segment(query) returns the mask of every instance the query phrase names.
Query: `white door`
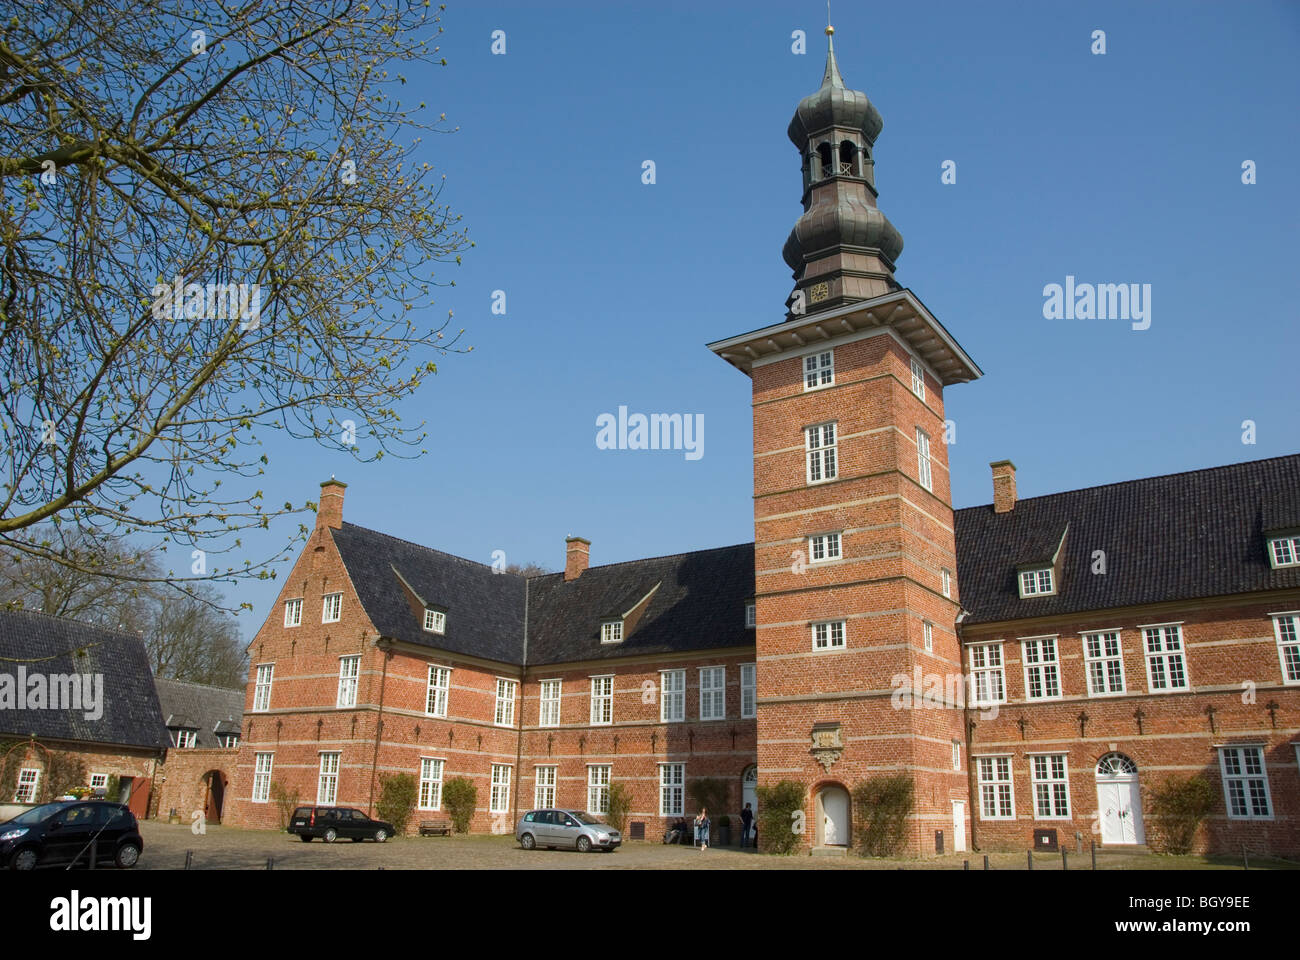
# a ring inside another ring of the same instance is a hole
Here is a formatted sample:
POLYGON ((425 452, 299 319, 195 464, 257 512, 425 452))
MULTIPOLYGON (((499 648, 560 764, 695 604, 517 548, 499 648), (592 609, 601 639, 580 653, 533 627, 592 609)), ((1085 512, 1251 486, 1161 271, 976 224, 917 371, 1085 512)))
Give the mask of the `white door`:
POLYGON ((1135 845, 1145 843, 1137 768, 1130 759, 1120 754, 1109 754, 1099 762, 1096 775, 1100 831, 1103 844, 1135 845))
POLYGON ((849 841, 849 802, 847 792, 837 788, 831 788, 822 792, 823 834, 823 843, 828 846, 846 846, 849 841))
POLYGON ((965 852, 967 848, 966 843, 965 810, 965 801, 955 800, 952 803, 953 827, 953 852, 965 852))

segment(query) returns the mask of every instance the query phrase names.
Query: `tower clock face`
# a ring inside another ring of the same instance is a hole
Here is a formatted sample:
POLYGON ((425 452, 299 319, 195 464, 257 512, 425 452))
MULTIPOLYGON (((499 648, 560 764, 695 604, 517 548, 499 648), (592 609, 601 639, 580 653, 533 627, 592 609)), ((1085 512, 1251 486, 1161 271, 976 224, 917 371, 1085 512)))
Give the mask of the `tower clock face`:
POLYGON ((811 303, 817 303, 828 299, 829 293, 829 289, 828 282, 824 281, 813 285, 809 289, 809 299, 811 303))

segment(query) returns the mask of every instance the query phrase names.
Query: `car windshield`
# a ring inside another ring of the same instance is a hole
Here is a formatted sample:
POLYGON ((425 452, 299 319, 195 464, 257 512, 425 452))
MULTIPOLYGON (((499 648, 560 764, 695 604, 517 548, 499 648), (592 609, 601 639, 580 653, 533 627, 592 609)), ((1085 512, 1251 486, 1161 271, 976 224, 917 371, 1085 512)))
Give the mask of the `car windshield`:
POLYGON ((576 819, 580 824, 589 825, 604 825, 604 823, 597 817, 588 813, 573 811, 569 811, 569 815, 576 819))
POLYGON ((49 803, 28 810, 14 818, 11 822, 17 824, 28 826, 34 825, 41 822, 52 815, 66 808, 68 803, 49 803))

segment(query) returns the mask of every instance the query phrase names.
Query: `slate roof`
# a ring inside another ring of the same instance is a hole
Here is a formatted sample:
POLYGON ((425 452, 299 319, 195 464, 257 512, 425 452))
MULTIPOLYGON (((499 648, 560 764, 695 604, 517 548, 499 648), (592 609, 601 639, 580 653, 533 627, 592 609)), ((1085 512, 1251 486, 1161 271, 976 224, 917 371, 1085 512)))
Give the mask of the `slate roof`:
POLYGON ((958 581, 967 624, 1300 587, 1300 568, 1272 569, 1267 555, 1266 531, 1300 527, 1300 454, 1124 482, 1020 500, 1009 513, 995 514, 991 504, 955 511, 958 581), (1040 559, 1044 544, 1059 538, 1068 525, 1056 595, 1020 599, 1015 565, 1040 559), (1092 574, 1093 551, 1105 550, 1106 574, 1092 574))
POLYGON ((33 734, 40 738, 162 749, 166 744, 166 731, 143 640, 133 635, 37 612, 0 610, 0 673, 10 674, 16 684, 23 666, 29 679, 34 674, 102 674, 102 717, 87 720, 84 710, 0 709, 0 734, 24 737, 33 734))
POLYGON ((159 678, 154 682, 166 727, 196 730, 195 748, 218 748, 222 746, 216 735, 228 733, 238 735, 240 731, 245 699, 243 689, 229 689, 183 681, 159 678))

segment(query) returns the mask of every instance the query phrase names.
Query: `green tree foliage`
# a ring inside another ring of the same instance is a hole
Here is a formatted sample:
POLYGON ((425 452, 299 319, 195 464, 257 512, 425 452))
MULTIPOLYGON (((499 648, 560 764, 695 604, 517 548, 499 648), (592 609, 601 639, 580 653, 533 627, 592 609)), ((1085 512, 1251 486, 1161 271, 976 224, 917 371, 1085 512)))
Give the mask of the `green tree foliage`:
POLYGON ((772 786, 758 786, 756 793, 758 800, 758 838, 762 852, 787 854, 794 852, 801 844, 806 827, 803 808, 806 794, 805 785, 794 781, 784 780, 772 786))
POLYGON ((376 808, 378 818, 391 823, 398 835, 403 834, 414 810, 418 797, 418 785, 412 774, 403 773, 381 776, 381 796, 376 808))
POLYGON ((632 807, 632 798, 631 793, 621 782, 612 782, 609 789, 609 798, 608 811, 605 818, 607 822, 622 834, 625 834, 627 821, 632 807))
POLYGON ((915 789, 913 778, 903 775, 874 778, 857 784, 852 791, 854 810, 854 835, 858 852, 865 856, 882 857, 898 856, 905 848, 909 818, 914 809, 915 789))
POLYGON ((477 804, 477 789, 471 781, 461 776, 447 781, 443 786, 443 802, 452 821, 454 832, 467 833, 477 804))
POLYGON ((1160 852, 1171 854, 1186 854, 1192 851, 1198 829, 1213 809, 1216 801, 1215 791, 1206 778, 1200 775, 1184 778, 1170 775, 1159 786, 1150 791, 1148 804, 1151 822, 1156 829, 1152 831, 1151 845, 1160 852))

